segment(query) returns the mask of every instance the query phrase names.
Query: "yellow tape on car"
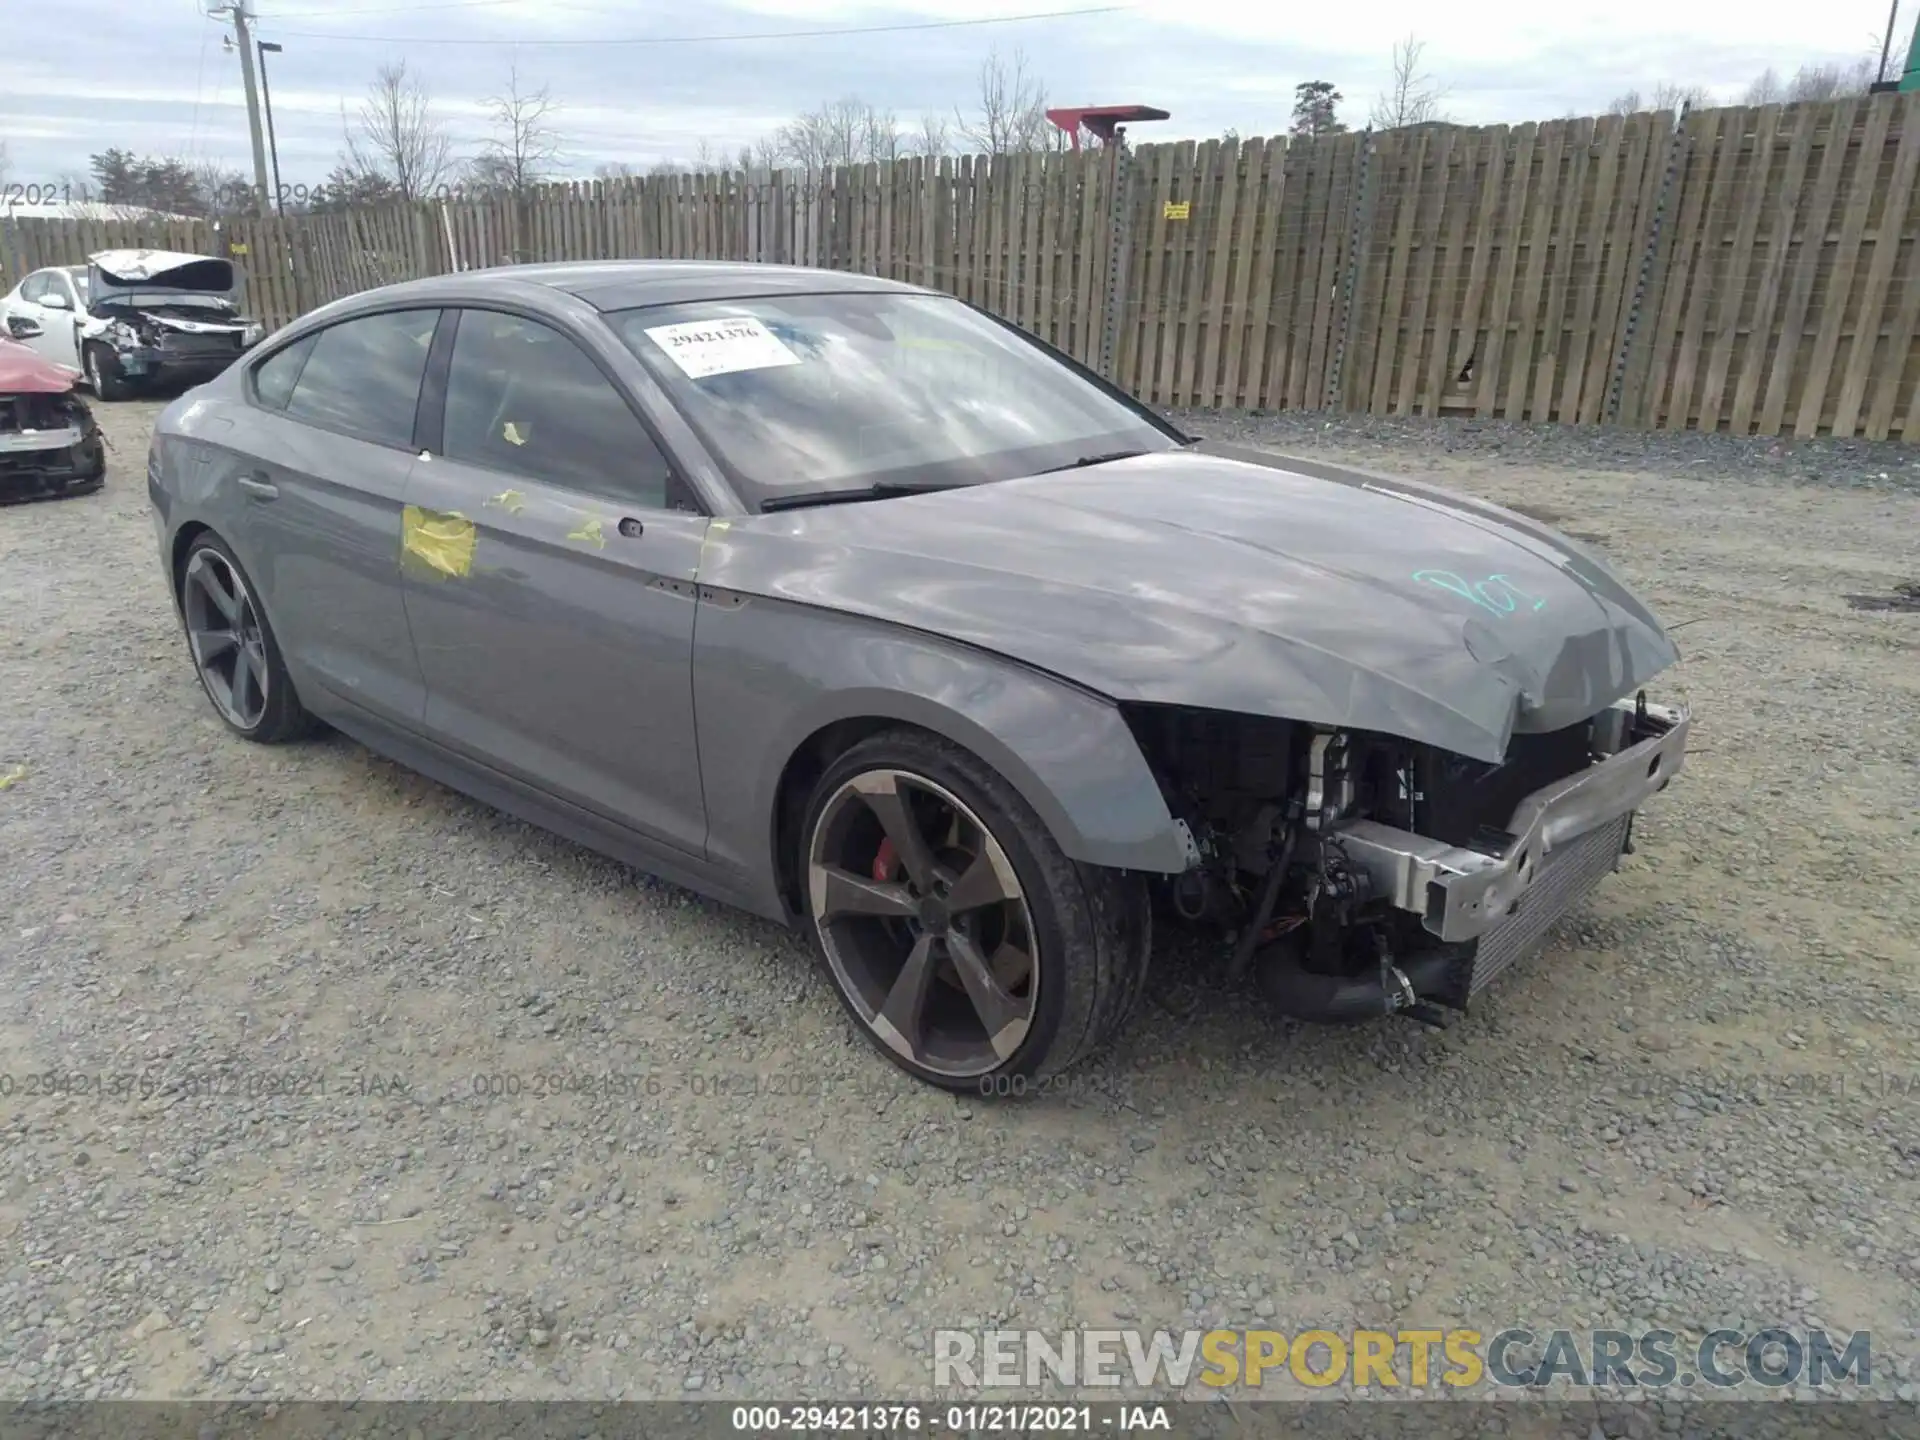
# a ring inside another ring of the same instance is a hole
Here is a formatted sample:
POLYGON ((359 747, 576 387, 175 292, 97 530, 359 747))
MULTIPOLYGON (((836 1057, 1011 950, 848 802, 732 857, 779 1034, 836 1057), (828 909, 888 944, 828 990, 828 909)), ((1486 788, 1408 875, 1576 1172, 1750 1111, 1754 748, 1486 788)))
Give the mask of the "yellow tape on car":
POLYGON ((473 522, 455 513, 442 513, 407 505, 403 513, 403 550, 440 575, 463 579, 471 573, 476 542, 476 529, 473 522))

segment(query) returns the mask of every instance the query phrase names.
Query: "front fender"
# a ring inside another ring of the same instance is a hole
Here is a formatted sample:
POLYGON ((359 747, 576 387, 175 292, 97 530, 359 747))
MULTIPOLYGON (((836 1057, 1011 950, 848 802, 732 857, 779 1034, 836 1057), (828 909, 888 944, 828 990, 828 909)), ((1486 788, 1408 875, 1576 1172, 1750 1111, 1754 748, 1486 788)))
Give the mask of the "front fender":
POLYGON ((1023 795, 1067 855, 1094 865, 1173 874, 1187 868, 1190 843, 1177 826, 1145 758, 1115 704, 1093 693, 989 653, 869 619, 765 598, 735 596, 719 604, 703 598, 695 633, 695 710, 708 819, 708 858, 740 874, 753 890, 766 889, 766 914, 780 913, 774 824, 780 781, 793 755, 825 726, 867 718, 912 724, 945 736, 993 766, 1023 795))

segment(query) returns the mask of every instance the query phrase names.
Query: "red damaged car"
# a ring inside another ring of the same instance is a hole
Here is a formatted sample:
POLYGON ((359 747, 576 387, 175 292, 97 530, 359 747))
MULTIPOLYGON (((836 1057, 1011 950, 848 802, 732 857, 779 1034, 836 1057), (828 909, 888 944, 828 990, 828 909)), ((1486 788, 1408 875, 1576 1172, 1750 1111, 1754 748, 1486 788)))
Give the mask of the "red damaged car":
POLYGON ((90 409, 74 389, 80 372, 47 360, 25 346, 0 335, 0 504, 99 490, 104 483, 106 464, 103 438, 90 409))

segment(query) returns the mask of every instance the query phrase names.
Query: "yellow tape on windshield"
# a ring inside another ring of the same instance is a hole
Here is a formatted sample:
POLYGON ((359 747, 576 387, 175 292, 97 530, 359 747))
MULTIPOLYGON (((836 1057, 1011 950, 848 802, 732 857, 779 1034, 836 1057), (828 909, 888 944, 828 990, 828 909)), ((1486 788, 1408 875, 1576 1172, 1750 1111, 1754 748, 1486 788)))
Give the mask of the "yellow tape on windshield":
POLYGON ((438 574, 458 578, 468 576, 471 572, 476 541, 476 531, 474 523, 457 514, 436 512, 408 505, 403 511, 403 548, 438 574))

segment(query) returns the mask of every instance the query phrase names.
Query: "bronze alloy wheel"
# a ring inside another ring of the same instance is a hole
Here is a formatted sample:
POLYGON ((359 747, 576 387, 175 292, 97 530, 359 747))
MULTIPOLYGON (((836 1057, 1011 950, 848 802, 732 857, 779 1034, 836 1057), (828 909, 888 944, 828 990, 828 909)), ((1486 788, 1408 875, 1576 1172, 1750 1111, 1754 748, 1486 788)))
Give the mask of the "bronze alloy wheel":
POLYGON ((873 768, 847 778, 819 809, 807 849, 807 874, 813 919, 831 972, 855 1012, 880 1041, 907 1061, 949 1081, 988 1076, 1015 1055, 1033 1027, 1039 994, 1037 934, 1027 897, 1007 852, 979 816, 951 791, 901 768, 873 768))

